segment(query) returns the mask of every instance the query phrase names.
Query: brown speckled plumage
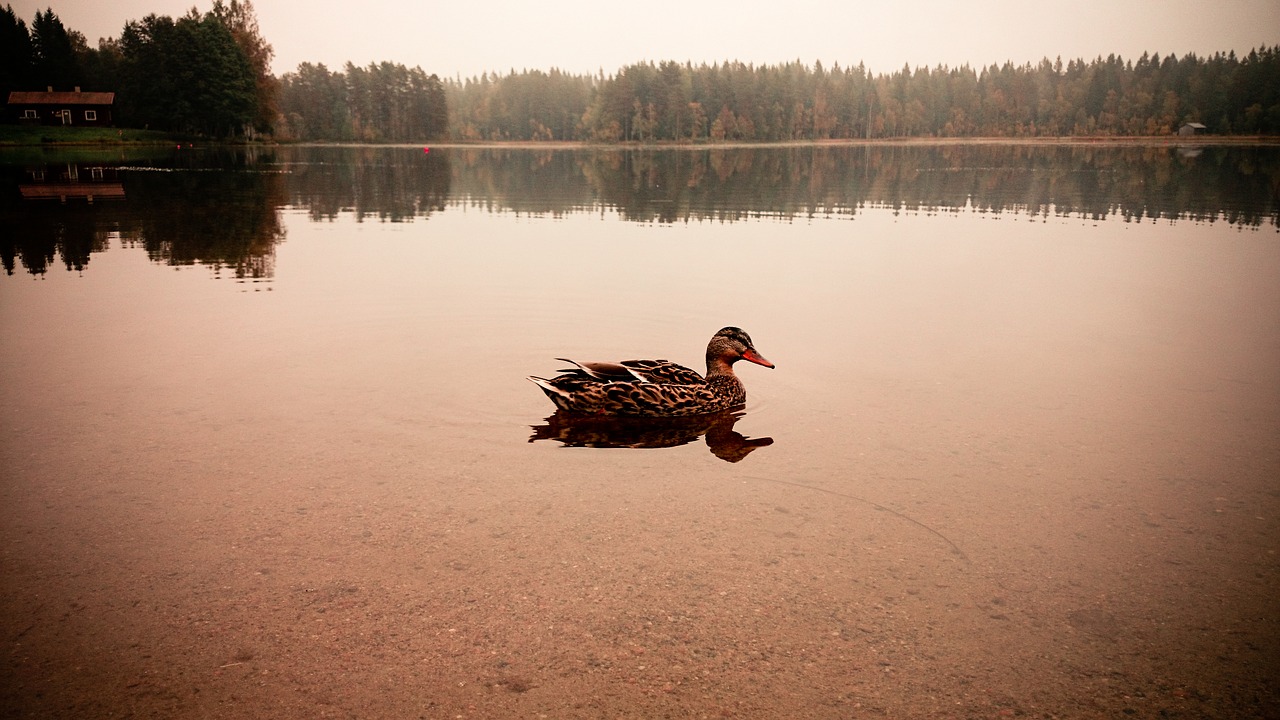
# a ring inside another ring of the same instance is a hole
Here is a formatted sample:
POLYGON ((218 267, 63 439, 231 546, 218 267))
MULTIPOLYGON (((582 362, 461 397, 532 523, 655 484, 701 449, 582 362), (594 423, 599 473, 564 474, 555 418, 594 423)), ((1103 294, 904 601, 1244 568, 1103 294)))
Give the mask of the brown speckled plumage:
POLYGON ((706 348, 707 373, 705 378, 692 369, 664 360, 631 360, 618 363, 581 362, 558 358, 573 365, 554 378, 530 377, 562 411, 581 414, 660 416, 687 416, 719 412, 744 405, 746 397, 745 389, 733 370, 733 364, 742 359, 771 368, 775 367, 756 352, 749 336, 737 327, 725 327, 715 334, 706 348))

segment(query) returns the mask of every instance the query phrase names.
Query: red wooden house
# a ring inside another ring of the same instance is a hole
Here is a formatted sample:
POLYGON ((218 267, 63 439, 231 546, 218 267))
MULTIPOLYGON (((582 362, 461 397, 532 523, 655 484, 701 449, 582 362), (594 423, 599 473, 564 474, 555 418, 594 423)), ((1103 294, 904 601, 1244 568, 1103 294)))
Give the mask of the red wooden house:
POLYGON ((80 126, 112 126, 115 92, 83 92, 77 86, 73 92, 54 92, 51 87, 45 92, 14 91, 9 94, 8 108, 11 119, 24 124, 80 126))

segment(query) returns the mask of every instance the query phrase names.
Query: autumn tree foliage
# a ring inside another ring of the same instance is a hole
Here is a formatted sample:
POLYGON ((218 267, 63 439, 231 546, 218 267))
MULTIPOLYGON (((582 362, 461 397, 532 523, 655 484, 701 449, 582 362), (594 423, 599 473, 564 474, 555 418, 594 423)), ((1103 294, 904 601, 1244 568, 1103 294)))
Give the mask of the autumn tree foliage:
POLYGON ((256 131, 269 132, 278 114, 277 100, 279 83, 271 71, 271 63, 274 53, 272 46, 262 37, 251 0, 215 0, 209 13, 226 27, 248 62, 252 72, 254 85, 254 109, 252 124, 256 131))
POLYGON ((439 139, 447 133, 448 115, 444 86, 436 75, 427 75, 419 66, 411 69, 401 64, 385 62, 358 67, 348 62, 342 71, 331 71, 322 64, 304 63, 281 79, 280 118, 277 129, 279 136, 306 141, 328 140, 378 142, 406 142, 439 139))
POLYGON ((123 64, 119 94, 120 112, 126 122, 156 129, 198 133, 224 137, 238 134, 253 123, 256 112, 255 84, 252 66, 227 27, 212 12, 202 16, 193 11, 179 19, 154 15, 127 24, 120 40, 123 64))
POLYGON ((1208 57, 1144 54, 1135 62, 1114 55, 1089 61, 1043 60, 1036 64, 918 68, 873 75, 862 65, 847 67, 788 63, 783 65, 642 63, 627 66, 610 75, 584 76, 523 71, 448 82, 451 135, 460 140, 533 140, 546 138, 545 127, 554 127, 552 139, 649 142, 781 141, 918 137, 1033 137, 1081 135, 1158 135, 1174 133, 1185 122, 1199 122, 1215 133, 1280 133, 1280 48, 1263 47, 1239 58, 1232 52, 1208 57))

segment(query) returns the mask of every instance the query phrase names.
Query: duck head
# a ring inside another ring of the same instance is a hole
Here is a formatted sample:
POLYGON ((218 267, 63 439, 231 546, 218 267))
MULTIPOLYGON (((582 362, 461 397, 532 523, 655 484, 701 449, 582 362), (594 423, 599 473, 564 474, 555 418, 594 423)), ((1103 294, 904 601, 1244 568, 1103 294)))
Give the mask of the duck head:
POLYGON ((736 327, 725 327, 716 333, 711 340, 707 349, 707 363, 709 369, 721 364, 732 366, 737 360, 745 360, 769 368, 775 368, 774 364, 767 360, 755 350, 751 339, 746 332, 736 327))

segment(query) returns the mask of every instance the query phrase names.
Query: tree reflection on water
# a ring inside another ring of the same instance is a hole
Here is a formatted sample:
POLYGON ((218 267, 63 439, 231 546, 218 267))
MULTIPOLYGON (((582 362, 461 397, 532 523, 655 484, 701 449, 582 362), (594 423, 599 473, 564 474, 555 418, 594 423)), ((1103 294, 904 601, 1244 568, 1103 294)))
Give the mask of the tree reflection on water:
POLYGON ((211 151, 175 150, 170 157, 47 164, 0 161, 0 184, 23 189, 0 192, 0 216, 11 230, 0 240, 0 256, 9 275, 21 264, 30 274, 44 274, 59 256, 67 269, 81 271, 117 237, 124 246, 143 248, 155 263, 228 269, 238 279, 267 279, 274 274, 275 248, 286 235, 279 211, 287 207, 303 208, 312 221, 412 222, 455 207, 552 217, 611 208, 624 220, 647 223, 853 217, 869 208, 932 213, 1012 213, 1034 217, 1078 217, 1092 220, 1225 222, 1243 228, 1280 227, 1280 148, 1272 146, 1115 146, 1072 144, 872 144, 831 146, 645 148, 533 148, 463 147, 422 149, 398 147, 292 147, 211 151), (95 198, 38 186, 65 175, 114 182, 114 190, 99 187, 95 198))
POLYGON ((238 279, 267 279, 274 273, 274 248, 286 235, 278 211, 284 200, 283 175, 269 171, 269 157, 241 154, 206 156, 194 161, 132 165, 126 161, 66 163, 2 167, 6 177, 21 188, 23 200, 6 199, 2 212, 12 229, 0 248, 6 273, 13 274, 19 261, 32 275, 45 273, 57 254, 68 270, 84 271, 93 253, 106 250, 114 237, 125 247, 141 247, 154 262, 170 266, 205 265, 219 272, 226 268, 238 279), (110 177, 120 192, 107 196, 97 194, 95 178, 110 177), (42 193, 38 190, 61 183, 61 189, 42 193))

